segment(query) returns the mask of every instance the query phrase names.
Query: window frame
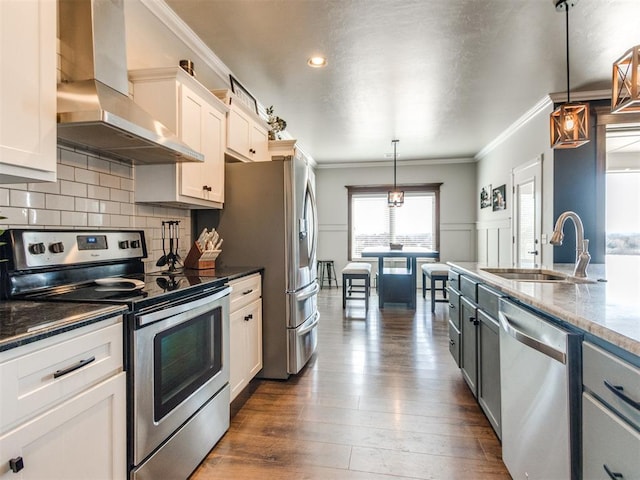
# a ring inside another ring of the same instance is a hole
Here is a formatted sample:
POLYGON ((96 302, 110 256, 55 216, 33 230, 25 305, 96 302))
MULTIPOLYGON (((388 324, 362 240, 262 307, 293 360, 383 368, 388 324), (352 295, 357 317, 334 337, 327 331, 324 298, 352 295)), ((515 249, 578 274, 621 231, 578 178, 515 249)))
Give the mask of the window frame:
MULTIPOLYGON (((394 188, 407 192, 433 193, 435 198, 435 208, 434 221, 435 225, 434 234, 435 238, 434 247, 436 251, 440 251, 440 188, 442 182, 438 183, 410 184, 399 184, 394 188)), ((373 193, 378 193, 386 196, 388 191, 393 189, 394 185, 346 185, 348 205, 348 239, 347 246, 348 250, 347 254, 348 262, 353 260, 351 253, 352 251, 352 198, 354 194, 373 193)), ((401 207, 388 207, 391 208, 403 208, 401 207)))

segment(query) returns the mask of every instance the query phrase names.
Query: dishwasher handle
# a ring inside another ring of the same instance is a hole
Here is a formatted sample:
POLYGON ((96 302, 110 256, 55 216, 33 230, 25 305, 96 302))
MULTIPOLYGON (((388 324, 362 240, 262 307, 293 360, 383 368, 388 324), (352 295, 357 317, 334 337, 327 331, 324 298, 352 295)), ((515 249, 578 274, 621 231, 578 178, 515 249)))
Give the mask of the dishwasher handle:
POLYGON ((505 332, 517 341, 553 359, 563 364, 567 363, 566 353, 556 349, 540 340, 533 337, 523 332, 515 327, 507 314, 501 311, 499 313, 500 325, 505 332))

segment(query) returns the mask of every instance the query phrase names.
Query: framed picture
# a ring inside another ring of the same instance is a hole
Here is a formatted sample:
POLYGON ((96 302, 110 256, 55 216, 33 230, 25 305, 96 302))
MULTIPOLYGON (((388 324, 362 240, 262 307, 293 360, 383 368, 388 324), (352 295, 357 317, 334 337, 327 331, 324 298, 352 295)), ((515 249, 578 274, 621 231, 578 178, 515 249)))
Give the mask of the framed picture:
POLYGON ((231 75, 230 76, 231 91, 246 105, 253 110, 258 114, 257 102, 255 98, 231 75))
POLYGON ((492 188, 491 183, 487 185, 483 186, 480 193, 480 207, 481 209, 492 206, 492 188))
POLYGON ((492 190, 492 199, 493 211, 503 210, 506 209, 506 185, 504 184, 492 190))

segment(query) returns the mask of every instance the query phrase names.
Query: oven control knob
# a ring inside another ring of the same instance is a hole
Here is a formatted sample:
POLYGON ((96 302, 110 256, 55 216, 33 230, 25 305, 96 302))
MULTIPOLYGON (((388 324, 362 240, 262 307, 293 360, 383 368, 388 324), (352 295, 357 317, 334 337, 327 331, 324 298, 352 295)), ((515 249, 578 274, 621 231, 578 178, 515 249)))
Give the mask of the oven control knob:
POLYGON ((46 250, 44 243, 35 243, 29 245, 28 248, 29 253, 36 255, 44 254, 46 250))
POLYGON ((122 240, 124 241, 119 241, 119 248, 124 249, 130 248, 129 247, 129 241, 127 240, 122 240))
POLYGON ((53 253, 60 253, 64 252, 64 246, 62 242, 56 242, 54 243, 53 243, 49 246, 49 250, 53 253))
POLYGON ((140 248, 141 245, 140 240, 132 240, 131 243, 131 248, 140 248))

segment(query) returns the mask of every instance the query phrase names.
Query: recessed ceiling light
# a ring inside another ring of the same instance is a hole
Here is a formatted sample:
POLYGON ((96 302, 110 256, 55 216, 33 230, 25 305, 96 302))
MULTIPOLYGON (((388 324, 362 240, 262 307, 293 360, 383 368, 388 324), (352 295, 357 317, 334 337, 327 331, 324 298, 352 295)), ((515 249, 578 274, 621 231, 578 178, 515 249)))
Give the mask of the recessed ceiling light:
POLYGON ((327 64, 327 60, 325 57, 321 56, 314 56, 310 58, 309 58, 307 64, 308 62, 308 65, 314 68, 321 68, 326 66, 327 64))

